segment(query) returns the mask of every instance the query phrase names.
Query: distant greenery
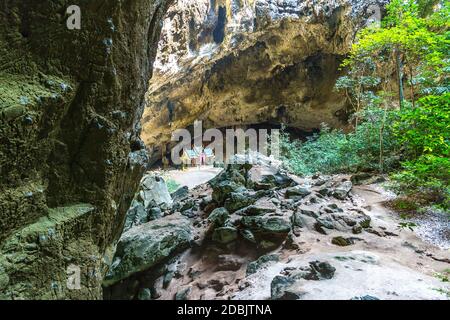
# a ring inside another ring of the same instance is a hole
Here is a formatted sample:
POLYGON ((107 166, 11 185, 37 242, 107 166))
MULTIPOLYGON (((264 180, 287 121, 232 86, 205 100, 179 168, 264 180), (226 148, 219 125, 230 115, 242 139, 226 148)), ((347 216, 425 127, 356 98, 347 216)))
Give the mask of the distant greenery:
POLYGON ((398 150, 400 146, 395 138, 394 128, 392 124, 398 116, 395 112, 384 113, 380 108, 369 108, 359 114, 361 123, 355 130, 346 134, 340 130, 331 130, 323 125, 321 132, 308 139, 308 141, 303 143, 299 140, 291 141, 288 135, 283 132, 281 138, 285 164, 290 170, 300 175, 310 175, 320 172, 326 174, 365 171, 380 171, 389 170, 398 166, 398 150))
POLYGON ((450 162, 449 158, 450 132, 450 72, 450 2, 431 0, 392 0, 387 7, 387 14, 380 26, 369 26, 360 32, 350 54, 343 64, 347 74, 337 80, 336 89, 345 94, 350 106, 350 131, 344 132, 323 127, 320 133, 304 142, 290 140, 287 134, 282 134, 282 149, 286 166, 296 174, 308 175, 320 172, 328 174, 342 172, 371 171, 391 174, 394 188, 410 201, 420 204, 434 204, 450 210, 450 162))
POLYGON ((172 179, 168 179, 167 178, 166 183, 169 193, 172 193, 179 189, 181 185, 174 180, 172 179))

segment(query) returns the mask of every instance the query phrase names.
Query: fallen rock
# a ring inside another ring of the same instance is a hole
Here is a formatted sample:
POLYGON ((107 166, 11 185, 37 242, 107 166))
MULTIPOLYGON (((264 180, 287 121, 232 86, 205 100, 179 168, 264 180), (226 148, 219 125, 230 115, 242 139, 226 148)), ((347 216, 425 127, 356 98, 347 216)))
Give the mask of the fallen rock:
POLYGON ((183 289, 179 291, 175 294, 175 300, 189 300, 189 295, 191 292, 191 288, 189 287, 184 289, 183 289))
POLYGON ((275 277, 274 278, 271 283, 271 299, 274 300, 287 300, 286 298, 291 297, 288 293, 288 297, 286 297, 286 290, 295 283, 295 279, 293 279, 289 277, 283 276, 279 276, 279 275, 275 277))
POLYGON ((124 231, 127 231, 133 227, 143 224, 161 217, 161 209, 167 209, 171 207, 173 203, 171 196, 168 191, 167 186, 163 178, 155 174, 150 174, 143 177, 140 183, 140 188, 133 201, 130 208, 127 213, 124 231), (155 208, 152 212, 151 210, 155 208))
POLYGON ((267 205, 251 205, 247 207, 239 210, 235 212, 235 214, 243 216, 253 216, 262 215, 268 213, 276 211, 276 207, 267 205))
POLYGON ((152 298, 151 290, 148 288, 141 288, 138 294, 138 300, 146 301, 147 300, 151 300, 152 298))
POLYGON ((291 178, 284 174, 279 173, 264 175, 261 180, 254 184, 257 190, 259 187, 263 187, 260 189, 262 189, 285 188, 290 186, 294 183, 295 183, 291 178))
POLYGON ((312 271, 311 277, 310 277, 306 280, 319 280, 330 279, 334 277, 334 274, 336 270, 331 264, 327 262, 314 261, 309 263, 312 271))
POLYGON ((170 216, 141 225, 131 229, 123 234, 118 243, 116 253, 112 263, 104 281, 104 286, 109 286, 134 274, 140 272, 150 269, 176 253, 188 248, 192 238, 192 233, 189 221, 185 218, 178 214, 170 216))
POLYGON ((351 181, 345 181, 337 186, 333 192, 332 195, 336 198, 341 200, 345 200, 348 196, 350 192, 352 189, 353 185, 351 181))
POLYGON ((337 236, 339 237, 334 237, 332 240, 332 244, 334 244, 338 246, 349 246, 355 243, 354 242, 351 238, 345 238, 341 236, 337 236))
POLYGON ((185 186, 178 188, 176 191, 171 194, 171 196, 173 200, 173 202, 178 202, 187 199, 189 192, 189 188, 186 186, 185 186))
POLYGON ((147 209, 153 202, 158 206, 164 205, 168 206, 172 205, 173 201, 171 197, 164 179, 160 176, 154 174, 150 174, 145 176, 141 181, 141 188, 139 192, 139 196, 143 203, 147 209))
POLYGON ((257 199, 247 192, 232 192, 232 194, 231 192, 225 201, 224 206, 224 207, 232 213, 238 210, 246 207, 255 203, 257 199))
POLYGON ((309 187, 299 185, 299 186, 292 187, 287 189, 285 194, 286 198, 291 199, 302 199, 312 193, 309 187))
POLYGON ((236 228, 232 227, 221 227, 215 229, 212 236, 212 240, 218 243, 223 244, 227 244, 237 239, 238 237, 238 231, 236 228))
POLYGON ((224 226, 226 221, 230 218, 230 215, 227 209, 222 207, 214 210, 212 212, 209 216, 208 219, 213 225, 215 227, 220 227, 224 226))
POLYGON ((369 295, 364 295, 366 296, 355 297, 350 300, 380 300, 379 298, 369 295))
POLYGON ((265 237, 270 236, 286 236, 291 229, 291 224, 282 218, 276 217, 252 216, 246 216, 241 219, 241 223, 246 229, 250 229, 254 234, 265 237))
POLYGON ((244 190, 246 189, 232 181, 226 180, 220 182, 216 185, 213 188, 212 199, 219 205, 223 205, 228 198, 229 198, 231 193, 244 190))
POLYGON ((264 255, 260 257, 255 261, 251 262, 248 264, 246 272, 247 276, 255 273, 260 269, 267 265, 271 262, 278 262, 280 258, 279 255, 274 254, 270 254, 268 255, 264 255))

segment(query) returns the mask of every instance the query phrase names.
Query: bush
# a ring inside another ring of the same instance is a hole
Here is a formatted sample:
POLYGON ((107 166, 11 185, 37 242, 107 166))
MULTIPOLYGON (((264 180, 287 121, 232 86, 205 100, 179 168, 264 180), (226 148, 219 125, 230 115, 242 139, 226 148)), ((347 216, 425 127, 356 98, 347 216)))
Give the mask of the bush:
POLYGON ((449 144, 450 134, 450 93, 439 96, 428 96, 421 99, 417 108, 407 108, 401 113, 399 118, 394 125, 395 135, 404 148, 406 161, 402 163, 402 171, 392 175, 395 189, 406 196, 412 196, 419 202, 436 204, 446 209, 450 209, 450 188, 449 184, 450 176, 449 144))
POLYGON ((174 180, 172 179, 167 179, 167 181, 166 182, 169 193, 172 193, 179 189, 181 185, 174 180))
POLYGON ((439 157, 432 155, 425 155, 415 160, 402 163, 404 170, 398 173, 392 175, 394 183, 393 188, 400 193, 414 198, 415 202, 425 204, 430 203, 438 205, 445 209, 450 209, 450 188, 449 184, 450 174, 450 159, 443 157, 439 157))
POLYGON ((362 112, 359 116, 362 121, 356 130, 347 134, 340 130, 331 130, 323 125, 321 132, 310 138, 305 142, 297 141, 291 141, 290 137, 283 131, 281 142, 284 161, 287 168, 292 172, 299 175, 310 175, 316 173, 330 174, 347 172, 368 171, 383 171, 398 166, 398 151, 399 146, 395 138, 392 124, 398 116, 396 111, 385 111, 379 108, 372 108, 362 112))

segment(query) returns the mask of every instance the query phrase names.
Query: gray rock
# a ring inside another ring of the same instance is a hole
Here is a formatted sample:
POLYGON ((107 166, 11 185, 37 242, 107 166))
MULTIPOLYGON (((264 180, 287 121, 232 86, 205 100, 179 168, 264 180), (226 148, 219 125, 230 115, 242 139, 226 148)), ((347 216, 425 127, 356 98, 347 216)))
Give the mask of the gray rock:
POLYGON ((178 188, 176 191, 171 194, 171 196, 174 202, 177 202, 185 200, 188 196, 189 192, 189 188, 186 186, 185 186, 178 188))
POLYGON ((249 229, 254 233, 262 234, 281 235, 287 235, 291 229, 291 224, 282 218, 276 217, 247 216, 246 216, 241 219, 241 224, 245 227, 249 229))
POLYGON ((149 210, 148 217, 148 221, 157 220, 155 219, 160 219, 162 216, 162 210, 158 207, 154 207, 149 210))
POLYGON ((213 200, 220 205, 223 205, 228 198, 229 198, 231 193, 237 191, 242 188, 242 186, 234 182, 227 180, 218 183, 217 185, 213 186, 213 190, 212 197, 213 200))
POLYGON ((268 213, 276 211, 276 207, 265 206, 257 205, 251 205, 247 207, 239 210, 235 212, 235 214, 244 216, 246 215, 251 216, 262 215, 268 213))
POLYGON ((301 214, 315 218, 318 218, 319 217, 319 213, 316 212, 311 210, 305 209, 300 209, 301 214))
POLYGON ((314 261, 309 263, 314 275, 310 280, 317 280, 332 279, 336 270, 331 264, 327 262, 314 261))
POLYGON ((148 218, 148 214, 146 208, 145 208, 143 203, 136 200, 133 200, 133 201, 130 208, 127 213, 126 220, 124 227, 124 232, 127 231, 134 226, 136 226, 140 225, 149 221, 148 218))
POLYGON ((286 192, 286 198, 290 199, 294 199, 303 198, 311 194, 311 191, 309 187, 299 185, 299 186, 292 187, 287 189, 286 192))
POLYGON ((221 227, 215 229, 212 236, 212 240, 221 244, 227 244, 237 239, 238 237, 238 231, 236 228, 232 227, 221 227))
POLYGON ((154 203, 158 206, 162 206, 165 205, 169 207, 171 206, 173 202, 164 179, 157 175, 152 174, 144 176, 141 182, 141 189, 139 193, 140 199, 142 200, 145 207, 148 208, 150 204, 154 203))
POLYGON ((104 285, 109 286, 134 274, 140 272, 150 269, 166 259, 187 248, 192 240, 192 231, 188 220, 180 215, 172 215, 142 225, 131 229, 123 234, 119 241, 113 262, 104 280, 104 285))
POLYGON ((191 291, 191 288, 189 287, 184 289, 183 289, 177 292, 175 296, 175 300, 189 300, 189 295, 191 291))
POLYGON ((285 296, 286 290, 290 287, 295 283, 295 279, 289 278, 291 277, 281 276, 279 275, 275 277, 274 278, 271 283, 271 299, 274 300, 285 300, 286 298, 286 294, 285 296))
POLYGON ((257 199, 246 192, 232 192, 227 199, 224 204, 224 207, 232 213, 238 210, 246 207, 255 203, 257 199))
POLYGON ((284 174, 277 172, 279 173, 271 174, 263 176, 260 182, 263 185, 267 185, 271 187, 269 188, 284 188, 288 187, 294 183, 295 183, 291 178, 284 174))
POLYGON ((163 178, 157 175, 152 174, 144 176, 140 184, 140 189, 132 203, 130 208, 127 213, 124 231, 127 231, 132 228, 148 222, 155 219, 159 219, 162 215, 161 212, 161 208, 166 209, 171 207, 173 202, 171 197, 168 191, 167 186, 163 178), (155 210, 151 210, 155 208, 155 210))
POLYGON ((152 298, 151 290, 148 288, 141 288, 138 294, 138 300, 146 301, 147 300, 151 300, 152 298))
POLYGON ((213 225, 215 227, 220 227, 224 226, 226 221, 230 218, 230 215, 227 209, 222 207, 214 210, 212 212, 209 216, 208 219, 213 225))
POLYGON ((332 239, 332 244, 339 246, 349 246, 355 243, 354 242, 351 238, 345 238, 341 236, 337 236, 332 239))
POLYGON ((256 244, 256 239, 254 235, 250 230, 246 229, 240 231, 241 236, 246 240, 252 243, 256 244))
POLYGON ((380 300, 379 298, 369 295, 364 295, 366 296, 355 297, 350 300, 380 300))
POLYGON ((247 276, 255 273, 260 269, 266 266, 271 262, 278 262, 279 260, 279 255, 274 254, 270 254, 268 255, 264 255, 260 257, 255 261, 251 262, 248 264, 246 272, 247 276))
POLYGON ((332 194, 335 198, 342 200, 345 200, 348 196, 353 186, 352 182, 348 181, 346 181, 337 186, 336 188, 332 194))

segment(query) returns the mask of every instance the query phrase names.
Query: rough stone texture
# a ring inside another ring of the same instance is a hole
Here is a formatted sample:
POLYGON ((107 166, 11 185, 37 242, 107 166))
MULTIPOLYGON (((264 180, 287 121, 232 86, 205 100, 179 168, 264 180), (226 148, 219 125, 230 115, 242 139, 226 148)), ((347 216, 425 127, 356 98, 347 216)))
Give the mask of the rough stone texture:
POLYGON ((180 215, 174 215, 153 221, 131 229, 123 234, 117 246, 117 250, 112 264, 110 270, 105 278, 104 285, 111 286, 119 281, 127 278, 136 273, 150 269, 176 253, 186 249, 192 239, 191 229, 189 221, 180 215))
POLYGON ((143 172, 146 155, 139 137, 139 122, 143 108, 143 100, 151 73, 163 18, 170 0, 106 0, 100 1, 78 0, 43 0, 39 1, 5 0, 0 3, 0 299, 101 299, 101 284, 106 260, 105 252, 120 235, 126 213, 143 172), (79 5, 82 13, 82 30, 67 30, 66 25, 66 10, 71 5, 79 5), (69 265, 81 266, 81 290, 68 290, 66 269, 69 265))
POLYGON ((222 128, 235 125, 242 126, 264 123, 281 123, 308 131, 320 127, 322 122, 334 127, 341 127, 345 125, 347 104, 345 97, 334 90, 335 81, 340 74, 339 66, 351 47, 356 31, 372 17, 374 5, 387 2, 383 0, 321 0, 317 1, 301 0, 202 0, 194 1, 178 0, 165 21, 153 78, 151 83, 143 120, 143 138, 150 149, 152 160, 157 160, 166 149, 174 129, 189 128, 196 119, 203 120, 204 128, 222 128))
POLYGON ((165 181, 161 176, 154 174, 146 174, 141 181, 139 190, 132 202, 131 206, 126 215, 125 225, 123 230, 124 232, 135 226, 160 218, 163 210, 171 207, 173 202, 165 181))

